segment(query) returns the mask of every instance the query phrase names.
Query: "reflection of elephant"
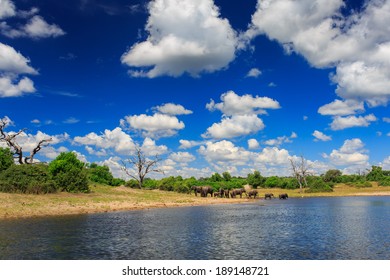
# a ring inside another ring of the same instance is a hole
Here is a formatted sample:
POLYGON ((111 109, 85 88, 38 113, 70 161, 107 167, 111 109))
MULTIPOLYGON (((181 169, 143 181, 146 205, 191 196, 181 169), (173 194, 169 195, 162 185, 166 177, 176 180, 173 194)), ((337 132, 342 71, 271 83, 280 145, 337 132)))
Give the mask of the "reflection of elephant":
POLYGON ((280 194, 279 197, 279 199, 287 199, 288 198, 288 194, 286 193, 282 194, 280 194))
POLYGON ((191 189, 191 191, 194 191, 195 195, 196 197, 199 192, 201 195, 201 188, 203 187, 197 186, 192 186, 191 189))
POLYGON ((258 194, 258 191, 256 190, 250 190, 247 194, 250 199, 253 195, 254 200, 257 196, 258 194))
POLYGON ((234 189, 230 192, 231 198, 235 198, 238 195, 240 195, 240 198, 242 198, 242 194, 245 193, 246 195, 247 196, 248 196, 245 189, 243 188, 239 188, 241 189, 234 189))
POLYGON ((201 189, 201 196, 203 197, 207 197, 207 196, 210 192, 211 198, 213 195, 213 188, 210 186, 202 186, 201 189))
POLYGON ((272 199, 274 196, 274 194, 272 193, 266 193, 264 198, 267 199, 272 199))

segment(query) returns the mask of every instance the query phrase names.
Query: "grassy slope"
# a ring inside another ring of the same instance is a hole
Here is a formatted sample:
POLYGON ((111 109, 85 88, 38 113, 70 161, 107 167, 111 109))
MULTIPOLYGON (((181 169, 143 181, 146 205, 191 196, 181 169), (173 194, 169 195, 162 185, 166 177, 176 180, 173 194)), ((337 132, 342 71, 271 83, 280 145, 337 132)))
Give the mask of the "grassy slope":
MULTIPOLYGON (((181 194, 173 192, 167 192, 156 190, 139 190, 120 187, 98 186, 91 186, 92 193, 88 194, 76 194, 62 193, 42 195, 10 194, 4 193, 0 193, 0 219, 9 218, 17 218, 39 216, 62 215, 101 212, 140 209, 145 209, 155 207, 189 206, 196 205, 224 203, 240 203, 254 200, 244 199, 225 199, 208 197, 207 199, 187 194, 181 194)), ((288 193, 290 197, 335 196, 368 195, 390 195, 390 187, 380 187, 374 182, 372 188, 355 188, 342 184, 335 186, 334 192, 328 193, 300 194, 298 190, 270 189, 259 189, 259 195, 262 199, 265 193, 273 192, 275 196, 281 193, 288 193)))

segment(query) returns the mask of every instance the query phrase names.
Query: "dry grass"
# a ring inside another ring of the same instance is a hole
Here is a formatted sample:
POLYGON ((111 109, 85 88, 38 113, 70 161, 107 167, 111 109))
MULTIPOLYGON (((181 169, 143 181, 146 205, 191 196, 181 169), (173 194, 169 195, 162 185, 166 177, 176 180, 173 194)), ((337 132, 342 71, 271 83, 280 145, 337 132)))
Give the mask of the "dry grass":
MULTIPOLYGON (((0 193, 0 219, 17 218, 40 216, 67 215, 89 213, 114 211, 143 209, 161 207, 166 207, 189 206, 211 204, 234 203, 247 203, 255 200, 235 198, 237 199, 206 198, 196 197, 192 194, 183 194, 172 192, 167 192, 156 190, 143 190, 131 189, 123 187, 91 186, 92 193, 88 194, 76 194, 62 193, 42 195, 12 194, 0 193)), ((342 184, 336 185, 333 193, 299 193, 299 190, 271 189, 258 189, 259 197, 263 198, 265 193, 272 193, 276 196, 281 193, 288 193, 289 197, 337 196, 383 195, 390 195, 390 187, 381 187, 374 183, 372 188, 357 188, 342 184)))

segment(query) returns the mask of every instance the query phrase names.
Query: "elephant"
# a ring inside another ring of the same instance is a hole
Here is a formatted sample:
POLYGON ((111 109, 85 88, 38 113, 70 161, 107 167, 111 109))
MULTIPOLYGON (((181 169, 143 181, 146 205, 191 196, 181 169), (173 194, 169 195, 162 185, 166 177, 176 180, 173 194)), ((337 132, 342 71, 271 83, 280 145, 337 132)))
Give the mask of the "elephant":
POLYGON ((199 192, 201 195, 201 188, 203 187, 197 186, 192 186, 191 188, 191 192, 193 190, 195 194, 196 197, 199 192))
POLYGON ((225 198, 229 198, 230 192, 228 189, 226 190, 224 190, 224 194, 225 198))
POLYGON ((212 198, 213 195, 213 191, 214 192, 212 187, 210 186, 202 186, 201 189, 201 197, 207 197, 207 196, 210 192, 212 198))
POLYGON ((254 200, 257 196, 258 194, 258 191, 256 190, 250 190, 247 194, 250 199, 253 195, 254 200))
POLYGON ((238 195, 240 195, 240 198, 242 198, 242 194, 245 193, 246 195, 247 196, 248 196, 245 189, 243 188, 239 188, 241 189, 234 189, 230 192, 231 198, 235 198, 238 195))
POLYGON ((270 199, 274 198, 274 194, 272 193, 266 193, 264 197, 264 199, 270 199))
POLYGON ((288 194, 286 193, 282 194, 280 194, 279 197, 279 199, 287 199, 288 198, 288 194))

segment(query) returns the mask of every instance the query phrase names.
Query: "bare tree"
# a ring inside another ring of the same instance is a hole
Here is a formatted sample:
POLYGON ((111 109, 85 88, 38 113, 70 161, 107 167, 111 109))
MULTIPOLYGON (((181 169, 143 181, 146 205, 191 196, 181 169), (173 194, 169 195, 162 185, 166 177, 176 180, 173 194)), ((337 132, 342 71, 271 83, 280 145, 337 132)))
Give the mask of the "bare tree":
POLYGON ((163 170, 157 168, 157 164, 162 160, 157 154, 153 159, 148 159, 145 155, 140 147, 136 147, 136 154, 132 157, 122 162, 123 166, 122 165, 122 170, 129 176, 134 179, 138 182, 139 188, 142 188, 145 177, 148 173, 155 172, 160 173, 164 173, 163 170), (127 166, 129 165, 135 167, 135 170, 127 166))
POLYGON ((23 156, 23 150, 21 146, 16 142, 16 137, 20 135, 27 130, 26 128, 22 129, 15 133, 9 134, 4 131, 5 127, 9 124, 9 119, 4 118, 0 120, 0 142, 5 142, 12 152, 15 158, 19 164, 32 164, 35 156, 41 149, 43 147, 47 146, 52 139, 53 138, 44 139, 38 142, 35 148, 31 151, 29 156, 23 156))
POLYGON ((296 178, 299 184, 300 189, 300 193, 302 193, 304 187, 307 187, 307 182, 306 177, 310 175, 309 168, 310 170, 310 165, 308 164, 306 159, 302 156, 298 159, 300 160, 294 160, 293 158, 289 158, 294 177, 296 178))

